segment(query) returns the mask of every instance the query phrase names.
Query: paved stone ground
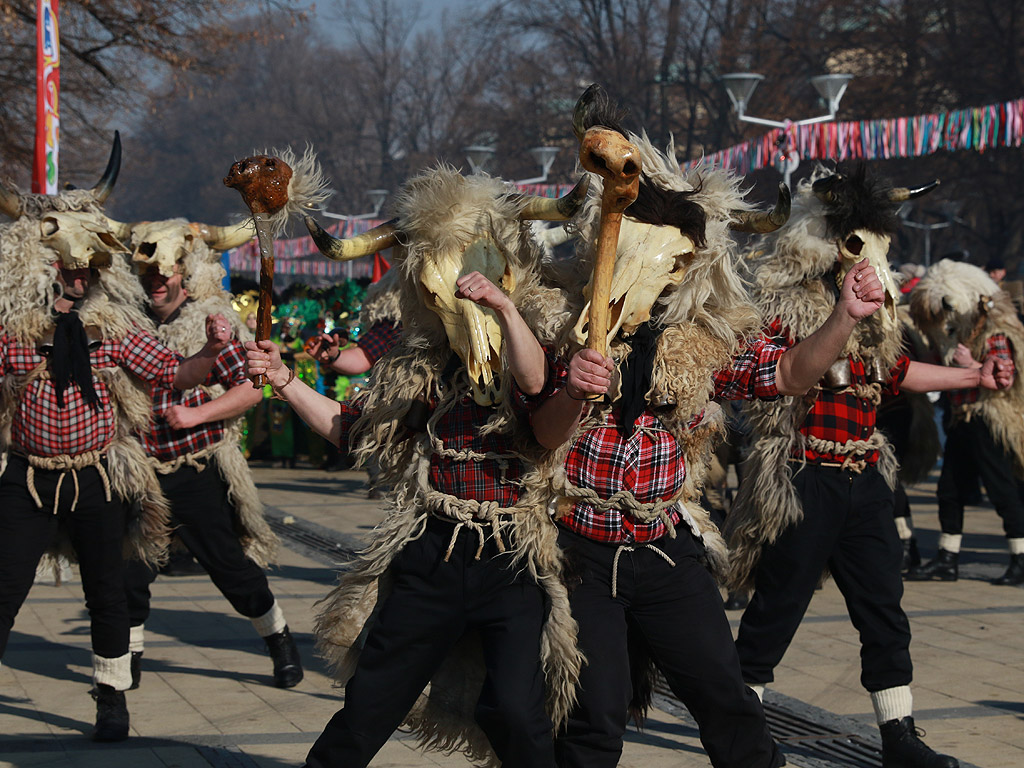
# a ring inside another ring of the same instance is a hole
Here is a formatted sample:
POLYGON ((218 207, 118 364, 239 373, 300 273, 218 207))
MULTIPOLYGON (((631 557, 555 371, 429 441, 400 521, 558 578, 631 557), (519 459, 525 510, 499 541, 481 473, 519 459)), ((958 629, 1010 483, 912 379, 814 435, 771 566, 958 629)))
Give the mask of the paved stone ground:
MULTIPOLYGON (((37 583, 20 613, 0 673, 0 766, 63 768, 209 768, 280 768, 297 765, 342 700, 312 650, 313 604, 327 592, 335 577, 323 555, 288 539, 279 566, 272 571, 272 585, 297 636, 307 669, 305 681, 285 692, 271 686, 271 664, 249 623, 235 614, 206 576, 157 579, 141 689, 128 693, 133 738, 118 745, 94 745, 87 739, 96 713, 91 699, 88 624, 77 580, 58 587, 37 583)), ((960 582, 908 584, 904 604, 912 621, 916 716, 931 745, 982 768, 1015 768, 1024 764, 1024 589, 989 586, 986 580, 1002 572, 1006 559, 999 520, 990 507, 975 507, 968 511, 960 582)), ((838 591, 830 582, 815 596, 807 616, 777 674, 776 701, 838 724, 841 731, 875 736, 869 699, 859 685, 858 643, 838 591)), ((271 517, 355 543, 381 518, 379 503, 367 500, 362 473, 257 467, 256 477, 271 517)), ((659 768, 708 765, 688 716, 665 699, 644 733, 630 732, 621 767, 659 768)), ((383 768, 468 765, 461 757, 419 753, 398 733, 372 763, 383 768)), ((931 555, 938 537, 931 482, 911 491, 922 550, 931 555)), ((798 739, 787 746, 791 764, 804 766, 872 764, 806 757, 798 739)))

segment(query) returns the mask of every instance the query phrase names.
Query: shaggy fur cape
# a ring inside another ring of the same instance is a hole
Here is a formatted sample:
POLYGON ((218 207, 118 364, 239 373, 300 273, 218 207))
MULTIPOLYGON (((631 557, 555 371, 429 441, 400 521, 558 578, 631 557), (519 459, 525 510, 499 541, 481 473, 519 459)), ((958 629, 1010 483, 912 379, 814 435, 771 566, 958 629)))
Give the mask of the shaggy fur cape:
MULTIPOLYGON (((205 319, 209 314, 220 313, 231 323, 235 338, 242 342, 252 340, 252 335, 231 305, 232 296, 221 288, 225 272, 218 253, 212 250, 201 239, 195 238, 191 251, 184 258, 184 286, 191 300, 183 305, 178 316, 172 322, 156 325, 150 322, 150 329, 165 345, 187 357, 197 353, 206 343, 205 319)), ((263 516, 263 507, 246 461, 239 447, 243 416, 222 422, 226 433, 214 450, 217 467, 228 488, 228 496, 234 511, 235 529, 247 555, 262 568, 275 561, 280 541, 270 528, 263 516)), ((227 390, 221 385, 200 387, 215 399, 227 390)))
MULTIPOLYGON (((12 223, 0 226, 0 325, 18 343, 33 346, 52 332, 56 325, 51 313, 57 275, 53 265, 57 255, 40 243, 39 219, 49 211, 82 211, 102 213, 90 190, 76 190, 54 195, 22 195, 22 215, 12 223)), ((113 492, 140 512, 130 518, 125 542, 126 556, 137 557, 158 565, 165 560, 169 536, 169 507, 140 443, 133 435, 151 427, 151 402, 145 385, 121 367, 93 371, 109 390, 115 425, 115 436, 107 447, 107 469, 113 492)), ((97 327, 105 338, 119 338, 149 324, 142 310, 145 298, 137 279, 132 274, 126 260, 115 255, 111 267, 99 270, 99 277, 78 312, 84 325, 97 327)), ((10 445, 11 425, 17 405, 29 381, 6 375, 0 395, 0 446, 5 464, 10 445)), ((75 557, 66 538, 55 545, 47 554, 75 557)))
MULTIPOLYGON (((405 234, 402 247, 396 248, 392 270, 397 281, 404 332, 397 346, 376 363, 359 418, 348 440, 359 463, 374 455, 380 463, 382 485, 394 486, 386 518, 375 530, 371 543, 342 573, 338 585, 321 604, 315 628, 319 649, 328 660, 340 685, 350 678, 358 661, 361 632, 365 632, 374 608, 389 592, 389 564, 407 543, 421 536, 429 515, 429 462, 435 448, 425 434, 408 437, 404 419, 418 401, 456 397, 469 390, 464 366, 451 386, 442 386, 441 376, 453 352, 439 317, 423 305, 416 286, 425 256, 435 250, 462 246, 486 232, 500 245, 516 281, 510 297, 542 343, 552 344, 556 332, 568 319, 559 290, 541 287, 537 277, 539 254, 527 224, 517 220, 522 198, 498 180, 482 176, 463 177, 450 167, 439 167, 409 180, 397 200, 398 225, 405 234)), ((501 382, 506 396, 482 430, 511 433, 516 450, 528 464, 521 497, 515 508, 514 558, 544 588, 550 607, 540 643, 547 688, 547 707, 554 724, 562 723, 573 703, 581 659, 575 644, 576 628, 561 579, 562 565, 554 528, 547 513, 543 479, 530 465, 542 453, 525 424, 511 412, 508 375, 501 382)), ((486 738, 472 719, 481 688, 482 668, 478 638, 469 634, 445 661, 405 721, 426 748, 448 751, 462 750, 471 761, 497 764, 486 738)))
POLYGON ((1016 373, 1012 386, 1005 390, 994 391, 982 389, 977 402, 958 406, 952 413, 953 421, 983 418, 998 443, 1013 456, 1018 476, 1024 477, 1024 422, 1021 418, 1024 406, 1024 331, 1012 301, 983 270, 973 265, 943 259, 932 266, 911 293, 911 315, 945 363, 949 365, 958 342, 967 346, 976 360, 984 360, 988 353, 987 340, 996 333, 1004 334, 1010 341, 1016 373))
MULTIPOLYGON (((776 401, 751 401, 746 407, 755 442, 744 467, 744 479, 726 521, 725 531, 730 547, 729 589, 741 591, 752 589, 754 572, 763 547, 774 542, 785 529, 803 519, 802 503, 793 485, 790 457, 803 455, 807 440, 799 431, 819 388, 802 397, 783 397, 776 401)), ((837 250, 835 238, 846 234, 830 232, 827 207, 811 192, 811 183, 825 173, 821 168, 810 180, 802 182, 794 199, 791 218, 785 227, 764 237, 753 250, 760 255, 753 262, 753 294, 766 326, 776 318, 794 341, 801 340, 819 328, 835 307, 834 268, 837 250)), ((882 310, 857 324, 841 355, 863 360, 869 369, 872 360, 878 361, 887 372, 902 354, 902 341, 898 327, 884 321, 882 310)), ((887 441, 881 445, 878 468, 890 486, 895 488, 896 459, 887 441)))

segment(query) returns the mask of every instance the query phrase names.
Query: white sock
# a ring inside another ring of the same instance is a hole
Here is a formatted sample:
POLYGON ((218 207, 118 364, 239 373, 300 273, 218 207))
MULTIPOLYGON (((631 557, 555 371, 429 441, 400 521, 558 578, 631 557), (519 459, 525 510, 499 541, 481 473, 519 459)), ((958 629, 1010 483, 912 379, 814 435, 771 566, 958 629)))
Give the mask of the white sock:
POLYGON ((913 537, 913 530, 910 524, 910 517, 900 516, 895 518, 895 522, 899 538, 904 541, 913 537))
POLYGON ((1010 553, 1013 555, 1024 554, 1024 538, 1009 538, 1008 542, 1010 553))
POLYGON ((875 711, 877 723, 881 724, 895 720, 899 720, 912 714, 912 694, 909 686, 899 686, 871 693, 870 697, 875 711))
POLYGON ((941 533, 939 539, 938 548, 953 553, 959 553, 962 539, 962 534, 953 534, 941 533))
POLYGON ((250 619, 256 631, 260 637, 266 637, 282 631, 287 625, 283 612, 275 598, 273 605, 264 615, 250 619))
POLYGON ((755 692, 755 693, 763 704, 763 699, 766 686, 762 684, 749 684, 748 682, 747 686, 755 692))
POLYGON ((132 683, 130 667, 130 652, 119 657, 113 658, 101 657, 93 654, 94 684, 98 685, 103 684, 108 685, 119 691, 124 691, 129 689, 132 683))
POLYGON ((143 652, 145 644, 145 635, 144 624, 141 625, 130 627, 129 646, 129 652, 143 652))

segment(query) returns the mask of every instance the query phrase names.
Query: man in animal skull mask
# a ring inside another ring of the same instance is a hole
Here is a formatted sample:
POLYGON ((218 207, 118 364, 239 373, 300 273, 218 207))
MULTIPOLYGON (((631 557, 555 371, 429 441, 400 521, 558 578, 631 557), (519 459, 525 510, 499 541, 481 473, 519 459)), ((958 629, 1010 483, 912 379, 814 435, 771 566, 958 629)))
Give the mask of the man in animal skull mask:
POLYGON ((934 184, 913 191, 890 186, 859 167, 852 172, 817 170, 811 180, 800 184, 789 226, 752 246, 763 255, 754 262, 754 295, 770 333, 788 343, 806 338, 841 301, 835 289, 853 263, 870 260, 885 286, 885 308, 858 326, 808 395, 747 406, 755 440, 737 498, 725 526, 732 556, 731 589, 754 591, 739 628, 737 647, 745 681, 761 695, 797 629, 824 571, 830 572, 842 592, 861 641, 862 684, 869 691, 882 737, 884 765, 894 768, 952 768, 957 760, 934 752, 917 736, 912 715, 909 621, 901 608, 903 548, 893 518, 896 463, 889 441, 874 426, 882 391, 922 392, 981 385, 991 389, 1008 385, 1012 373, 990 361, 984 370, 958 370, 912 361, 904 354, 896 309, 900 294, 887 268, 888 242, 898 223, 898 203, 928 191, 934 184))
MULTIPOLYGON (((559 542, 566 554, 572 611, 579 625, 579 646, 588 661, 580 675, 579 701, 555 747, 561 768, 611 768, 619 763, 629 711, 643 715, 647 660, 652 660, 698 723, 702 743, 715 767, 774 767, 786 762, 771 737, 759 699, 744 684, 719 590, 704 564, 708 559, 719 571, 725 567, 724 543, 699 502, 711 451, 723 429, 711 399, 775 398, 808 390, 840 349, 855 324, 881 306, 881 285, 867 264, 858 265, 842 284, 842 299, 814 337, 790 349, 759 339, 760 324, 737 272, 730 227, 759 232, 778 228, 789 213, 785 189, 776 212, 754 213, 739 191, 739 180, 721 170, 682 175, 671 146, 662 154, 643 136, 628 135, 633 148, 627 146, 616 115, 599 90, 588 90, 578 103, 575 125, 585 166, 627 173, 642 168, 638 198, 624 210, 611 285, 610 357, 589 348, 572 354, 566 386, 532 415, 534 429, 543 444, 552 448, 559 542), (584 398, 611 392, 606 401, 586 407, 584 398), (613 365, 621 372, 621 382, 611 388, 613 365), (599 161, 587 164, 588 153, 595 153, 599 161)), ((590 200, 579 228, 587 266, 603 237, 597 230, 597 199, 590 200)), ((584 308, 567 347, 570 353, 581 344, 588 316, 584 308)), ((593 281, 585 290, 570 284, 569 294, 591 296, 593 281)), ((618 181, 611 172, 604 187, 618 181)))
MULTIPOLYGON (((201 345, 200 329, 204 317, 214 312, 232 319, 221 324, 232 338, 217 357, 213 370, 203 386, 187 394, 157 384, 152 387, 154 428, 139 435, 170 504, 175 533, 238 613, 249 619, 272 657, 274 685, 284 688, 296 686, 303 676, 300 657, 281 608, 273 594, 263 567, 274 559, 279 541, 263 518, 263 507, 239 446, 239 418, 264 396, 246 377, 243 342, 252 337, 231 305, 231 296, 222 288, 224 275, 219 252, 242 245, 254 236, 251 220, 226 228, 174 219, 130 225, 135 265, 148 299, 147 313, 161 342, 185 355, 201 345)), ((151 585, 158 572, 150 566, 134 560, 127 565, 126 576, 131 622, 132 688, 139 686, 145 641, 145 622, 150 613, 151 585)), ((301 178, 314 172, 312 154, 298 162, 290 152, 282 155, 293 171, 291 189, 304 188, 301 178)), ((288 205, 300 208, 305 205, 293 190, 288 205)))
POLYGON ((550 340, 563 315, 560 292, 539 286, 539 252, 525 220, 569 217, 578 206, 579 190, 560 200, 527 199, 498 179, 463 175, 443 166, 409 180, 396 200, 397 220, 349 241, 335 241, 306 220, 323 253, 336 259, 356 258, 397 243, 392 263, 399 282, 403 336, 396 347, 375 363, 372 385, 361 399, 343 404, 313 392, 285 368, 273 343, 247 344, 250 374, 265 373, 271 385, 316 432, 351 450, 359 463, 374 455, 380 460, 383 485, 394 487, 391 511, 375 532, 368 550, 346 571, 320 613, 316 635, 345 689, 345 706, 329 723, 307 756, 308 767, 365 766, 403 719, 434 749, 462 748, 473 758, 494 754, 505 768, 554 768, 552 725, 565 717, 580 662, 560 571, 555 533, 543 506, 543 487, 528 461, 541 453, 523 416, 546 397, 560 371, 537 339, 550 340), (416 703, 429 680, 431 694, 416 703))
POLYGON ((20 194, 0 186, 0 209, 15 221, 0 227, 0 374, 3 390, 0 426, 6 463, 0 485, 0 657, 4 652, 14 620, 31 586, 37 563, 59 532, 63 551, 77 559, 90 617, 97 716, 94 741, 119 741, 128 737, 129 719, 123 691, 130 686, 129 625, 123 578, 124 552, 158 563, 165 554, 168 536, 166 503, 134 433, 149 429, 150 405, 144 383, 186 389, 202 382, 229 336, 218 329, 224 317, 206 318, 206 340, 198 354, 184 361, 145 330, 143 296, 101 207, 116 181, 121 149, 117 139, 106 172, 94 189, 66 191, 54 196, 20 194))

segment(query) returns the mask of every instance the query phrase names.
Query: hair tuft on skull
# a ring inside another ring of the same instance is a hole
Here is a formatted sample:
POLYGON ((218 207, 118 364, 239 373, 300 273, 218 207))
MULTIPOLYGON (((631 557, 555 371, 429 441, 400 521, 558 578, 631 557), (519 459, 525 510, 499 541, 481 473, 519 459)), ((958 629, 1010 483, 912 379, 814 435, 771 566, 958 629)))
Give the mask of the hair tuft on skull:
POLYGON ((863 229, 880 234, 893 234, 898 230, 899 222, 897 214, 898 205, 894 204, 889 197, 892 186, 888 181, 869 175, 865 163, 859 163, 851 170, 840 166, 835 173, 815 180, 812 188, 814 193, 826 206, 825 215, 829 236, 841 239, 856 229, 863 229))

